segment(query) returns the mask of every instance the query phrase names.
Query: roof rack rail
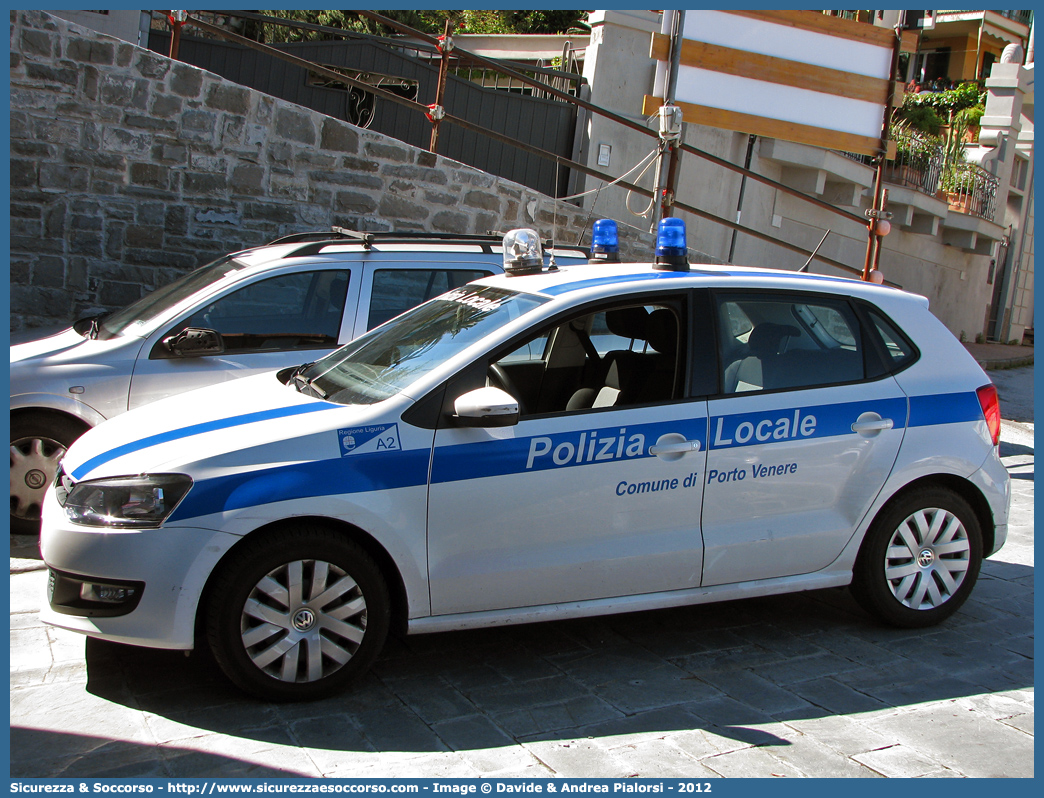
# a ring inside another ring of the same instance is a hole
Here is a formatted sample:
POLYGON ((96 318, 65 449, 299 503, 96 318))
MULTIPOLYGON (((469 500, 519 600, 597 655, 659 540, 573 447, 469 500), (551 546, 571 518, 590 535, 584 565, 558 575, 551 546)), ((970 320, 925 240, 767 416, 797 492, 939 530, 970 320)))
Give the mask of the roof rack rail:
MULTIPOLYGON (((388 243, 416 243, 420 242, 467 243, 482 245, 484 253, 492 254, 492 246, 502 243, 503 232, 489 231, 485 234, 463 234, 442 232, 410 231, 400 232, 388 231, 361 232, 333 225, 330 231, 316 231, 290 234, 271 241, 269 245, 299 243, 303 245, 286 256, 291 257, 301 257, 319 254, 327 246, 346 243, 359 243, 369 250, 375 242, 388 243)), ((556 248, 583 251, 586 257, 586 247, 560 244, 556 248)), ((551 239, 544 242, 545 248, 551 248, 551 239)))

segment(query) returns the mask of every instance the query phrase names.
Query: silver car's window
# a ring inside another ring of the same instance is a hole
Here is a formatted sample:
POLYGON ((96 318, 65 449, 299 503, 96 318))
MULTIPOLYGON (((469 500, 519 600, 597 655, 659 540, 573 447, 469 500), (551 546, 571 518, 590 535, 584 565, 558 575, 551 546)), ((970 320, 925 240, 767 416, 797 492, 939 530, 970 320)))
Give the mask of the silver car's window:
POLYGON ((326 400, 344 404, 370 404, 390 397, 485 336, 545 303, 547 299, 500 288, 468 285, 454 290, 409 311, 316 362, 299 375, 326 400))
POLYGON ((368 330, 376 327, 408 309, 467 283, 491 275, 487 270, 441 268, 443 269, 379 269, 374 272, 371 291, 370 308, 367 325, 368 330))
POLYGON ((241 269, 247 265, 228 256, 223 257, 184 276, 173 282, 154 291, 137 301, 101 320, 98 338, 105 339, 145 329, 151 321, 165 314, 168 310, 203 288, 219 281, 231 272, 241 269))
POLYGON ((240 353, 322 348, 331 349, 337 345, 350 275, 349 270, 319 270, 281 275, 252 283, 200 307, 169 333, 172 334, 189 327, 213 329, 222 335, 226 353, 240 353))

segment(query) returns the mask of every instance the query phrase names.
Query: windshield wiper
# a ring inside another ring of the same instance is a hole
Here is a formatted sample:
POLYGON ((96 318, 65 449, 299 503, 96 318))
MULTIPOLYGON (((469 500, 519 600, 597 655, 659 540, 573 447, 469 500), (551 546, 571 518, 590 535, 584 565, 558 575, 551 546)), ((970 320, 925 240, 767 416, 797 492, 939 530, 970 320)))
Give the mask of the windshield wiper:
POLYGON ((100 320, 109 314, 101 313, 93 316, 85 317, 77 321, 73 325, 74 331, 89 339, 93 340, 97 338, 100 330, 100 320))
POLYGON ((301 365, 294 369, 290 376, 290 379, 301 393, 305 387, 315 393, 321 398, 326 399, 327 393, 321 388, 313 384, 313 380, 308 379, 303 376, 303 372, 315 362, 310 362, 301 365))

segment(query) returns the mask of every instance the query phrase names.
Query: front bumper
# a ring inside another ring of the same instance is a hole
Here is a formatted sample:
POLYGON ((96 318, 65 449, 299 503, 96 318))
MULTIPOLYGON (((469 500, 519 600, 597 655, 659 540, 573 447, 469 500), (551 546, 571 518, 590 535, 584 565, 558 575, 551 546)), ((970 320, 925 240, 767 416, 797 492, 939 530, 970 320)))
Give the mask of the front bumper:
POLYGON ((179 526, 142 530, 110 530, 76 525, 69 522, 50 490, 44 502, 41 547, 44 562, 51 570, 112 583, 145 583, 138 602, 128 613, 112 617, 92 613, 76 614, 64 606, 59 612, 51 605, 46 594, 42 598, 41 619, 50 625, 111 641, 156 648, 189 649, 194 647, 195 620, 202 592, 213 569, 224 555, 241 538, 224 532, 195 527, 179 526))

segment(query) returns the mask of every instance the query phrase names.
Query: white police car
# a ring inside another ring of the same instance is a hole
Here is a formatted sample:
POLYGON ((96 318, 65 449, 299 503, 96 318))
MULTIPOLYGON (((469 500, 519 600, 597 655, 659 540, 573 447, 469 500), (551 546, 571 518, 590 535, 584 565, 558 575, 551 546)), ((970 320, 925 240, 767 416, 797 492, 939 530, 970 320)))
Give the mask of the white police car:
MULTIPOLYGON (((43 493, 68 445, 90 427, 127 410, 195 388, 297 364, 325 354, 409 308, 478 277, 502 272, 501 237, 420 233, 358 233, 335 227, 332 231, 291 235, 270 245, 227 255, 111 314, 85 319, 56 336, 11 347, 11 522, 13 532, 36 534, 43 493)), ((559 247, 554 253, 560 262, 586 263, 586 253, 578 247, 559 247)))
POLYGON ((997 452, 1000 422, 996 390, 959 342, 931 315, 923 298, 861 282, 775 271, 686 265, 683 227, 664 221, 656 265, 611 263, 547 270, 532 230, 509 233, 507 275, 481 279, 421 305, 308 366, 247 378, 145 406, 99 426, 71 446, 45 502, 42 552, 50 573, 46 622, 110 640, 179 650, 207 644, 233 683, 268 698, 308 698, 341 686, 370 665, 392 627, 420 633, 659 608, 852 584, 864 607, 887 622, 912 627, 938 623, 959 608, 973 587, 983 558, 1005 543, 1010 484, 997 452))

